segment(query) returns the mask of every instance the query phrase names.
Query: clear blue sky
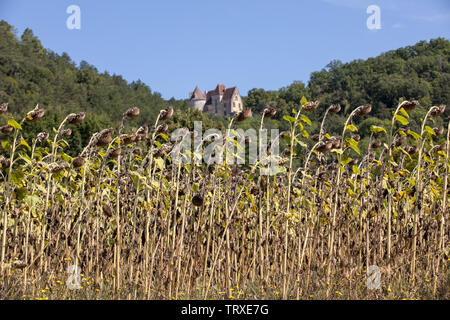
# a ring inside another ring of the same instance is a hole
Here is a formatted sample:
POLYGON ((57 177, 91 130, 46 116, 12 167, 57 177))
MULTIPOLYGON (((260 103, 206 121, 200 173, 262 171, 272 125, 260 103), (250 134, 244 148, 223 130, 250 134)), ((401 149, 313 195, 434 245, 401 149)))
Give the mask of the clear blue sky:
POLYGON ((438 37, 450 38, 450 0, 316 0, 312 1, 292 0, 230 0, 222 1, 200 0, 166 0, 162 1, 144 0, 115 1, 109 0, 0 0, 0 17, 16 27, 20 35, 26 27, 30 27, 46 47, 58 53, 67 52, 76 63, 85 60, 100 70, 121 75, 129 81, 140 79, 164 97, 186 98, 188 93, 198 84, 202 90, 214 88, 219 81, 229 87, 236 85, 244 96, 251 88, 278 89, 297 80, 307 82, 311 72, 323 69, 333 58, 347 62, 355 59, 372 57, 389 50, 438 37), (381 30, 370 31, 366 26, 367 7, 374 4, 381 8, 381 30), (66 28, 67 7, 74 4, 81 8, 81 30, 70 30, 66 28))

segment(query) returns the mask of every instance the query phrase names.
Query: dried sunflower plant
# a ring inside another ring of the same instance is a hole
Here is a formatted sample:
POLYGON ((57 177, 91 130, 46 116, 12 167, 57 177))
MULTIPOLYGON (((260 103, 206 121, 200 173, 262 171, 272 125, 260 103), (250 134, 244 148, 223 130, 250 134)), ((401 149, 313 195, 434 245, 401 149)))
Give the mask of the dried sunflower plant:
MULTIPOLYGON (((431 107, 422 121, 420 133, 409 128, 409 116, 420 103, 416 101, 403 101, 394 111, 390 128, 372 125, 367 150, 361 151, 357 122, 371 112, 371 105, 359 106, 350 113, 340 136, 331 136, 327 131, 328 116, 339 113, 342 108, 338 103, 322 109, 319 101, 309 102, 303 98, 298 108, 282 118, 289 123, 290 131, 271 131, 269 139, 264 120, 276 116, 277 110, 269 105, 262 113, 259 131, 238 129, 235 125, 253 116, 250 108, 239 113, 230 120, 225 134, 217 130, 202 131, 201 123, 196 123, 194 130, 178 129, 170 133, 168 122, 176 111, 171 107, 161 110, 154 124, 131 129, 128 120, 140 116, 140 108, 134 107, 124 111, 119 130, 106 128, 94 134, 81 153, 73 157, 65 152, 73 128, 84 121, 87 113, 69 114, 55 130, 40 133, 31 141, 25 141, 23 134, 29 122, 39 121, 47 112, 38 106, 29 112, 18 122, 12 118, 0 128, 1 149, 0 164, 0 242, 0 299, 397 299, 420 298, 449 299, 449 229, 448 224, 449 128, 427 126, 431 122, 441 123, 445 105, 431 107), (310 135, 311 121, 306 114, 324 110, 318 133, 310 135), (380 286, 367 287, 368 271, 374 265, 380 270, 380 286)), ((2 104, 0 113, 8 115, 8 104, 2 104)))

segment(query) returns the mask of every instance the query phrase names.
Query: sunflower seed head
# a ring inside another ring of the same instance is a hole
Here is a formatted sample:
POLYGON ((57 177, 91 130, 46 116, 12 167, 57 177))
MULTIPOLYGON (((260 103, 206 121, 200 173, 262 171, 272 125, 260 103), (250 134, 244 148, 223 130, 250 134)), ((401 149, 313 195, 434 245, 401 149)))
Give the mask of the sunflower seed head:
POLYGON ((41 143, 45 142, 49 137, 49 133, 47 132, 39 132, 37 136, 37 140, 41 143))
POLYGON ((72 163, 72 164, 74 168, 79 168, 83 166, 85 162, 85 158, 84 158, 80 156, 79 156, 73 160, 72 163))
POLYGON ((336 149, 340 148, 341 144, 341 137, 334 136, 333 135, 329 141, 332 143, 332 148, 335 149, 336 149))
POLYGON ((332 104, 329 108, 329 112, 333 114, 334 114, 338 113, 341 109, 341 108, 340 104, 332 104))
POLYGON ((121 153, 121 149, 120 147, 109 151, 107 155, 108 158, 110 159, 114 159, 118 157, 121 153))
POLYGON ((173 116, 174 110, 171 106, 166 109, 161 111, 160 118, 160 120, 165 121, 169 119, 173 116))
POLYGON ((314 111, 319 106, 320 102, 319 101, 315 101, 313 102, 309 102, 304 106, 302 108, 304 111, 309 112, 314 111))
POLYGON ((82 112, 78 114, 73 114, 69 115, 68 119, 68 123, 74 125, 79 124, 85 119, 86 113, 84 112, 82 112))
POLYGON ((4 103, 0 105, 0 114, 6 113, 8 108, 8 103, 4 103))
POLYGON ((149 126, 142 126, 137 130, 136 134, 139 135, 147 135, 149 130, 148 127, 149 126))
POLYGON ((447 105, 439 105, 441 106, 436 106, 432 107, 431 112, 430 110, 430 115, 436 117, 441 115, 445 112, 446 106, 447 105))
POLYGON ((394 140, 394 145, 397 147, 401 146, 405 141, 406 140, 406 136, 402 135, 397 135, 395 139, 394 140))
POLYGON ((204 201, 203 198, 200 194, 195 195, 192 199, 192 204, 197 207, 198 207, 202 206, 204 201))
POLYGON ((446 151, 447 149, 447 144, 445 143, 442 144, 438 146, 440 147, 437 147, 437 151, 446 151))
POLYGON ((54 174, 54 173, 58 173, 65 169, 68 166, 67 163, 63 162, 65 163, 59 163, 61 164, 54 163, 50 165, 50 172, 54 174))
POLYGON ((383 143, 379 140, 375 140, 377 141, 372 142, 370 147, 372 148, 370 149, 375 149, 379 148, 382 144, 383 143))
POLYGON ((167 132, 168 128, 168 126, 165 122, 164 124, 159 125, 157 129, 156 130, 156 134, 164 133, 167 132))
POLYGON ((97 134, 96 137, 96 145, 99 146, 105 146, 109 144, 112 140, 112 135, 114 131, 114 129, 112 128, 107 128, 109 129, 104 129, 97 134))
POLYGON ((322 141, 316 148, 317 151, 321 153, 323 153, 328 151, 332 149, 333 145, 334 144, 330 141, 325 142, 323 141, 322 141))
POLYGON ((237 114, 236 119, 237 122, 241 122, 247 119, 252 116, 252 112, 250 108, 247 108, 247 109, 237 114))
POLYGON ((318 178, 321 182, 322 181, 328 180, 329 176, 329 173, 327 171, 323 171, 318 174, 318 178))
POLYGON ((36 121, 40 119, 44 116, 45 112, 45 109, 37 109, 39 110, 34 110, 28 113, 26 120, 30 122, 32 122, 36 121))
POLYGON ((60 134, 63 137, 70 137, 72 133, 72 131, 69 127, 68 129, 62 130, 60 134))
POLYGON ((271 107, 264 109, 264 112, 263 113, 265 118, 271 118, 276 115, 277 111, 275 108, 271 107))
POLYGON ((434 133, 435 131, 436 136, 439 136, 443 134, 444 132, 444 127, 442 126, 437 127, 433 128, 434 133))
POLYGON ((410 111, 414 109, 421 104, 420 103, 420 102, 416 100, 412 100, 414 101, 404 101, 401 105, 405 111, 410 111))
POLYGON ((9 166, 10 162, 10 159, 8 158, 3 157, 5 156, 0 156, 0 168, 4 168, 9 166))
POLYGON ((136 141, 137 137, 135 134, 124 134, 119 137, 121 138, 119 138, 122 144, 127 145, 132 143, 136 141))
POLYGON ((113 213, 113 211, 111 207, 107 204, 105 204, 107 203, 103 204, 102 209, 104 214, 109 217, 112 217, 113 213))
POLYGON ((357 111, 355 113, 356 116, 362 117, 368 115, 371 111, 372 109, 372 105, 368 104, 370 105, 363 105, 357 108, 357 111))
POLYGON ((123 114, 126 116, 130 118, 134 118, 138 116, 140 113, 140 109, 138 107, 134 107, 129 109, 123 114))
POLYGON ((5 126, 0 127, 0 132, 5 135, 6 135, 12 132, 14 128, 13 127, 9 125, 5 125, 5 126))
POLYGON ((418 147, 416 146, 407 146, 409 147, 405 148, 405 150, 408 154, 412 155, 418 152, 418 147))
POLYGON ((311 136, 311 140, 316 141, 314 142, 318 142, 320 137, 321 136, 317 133, 318 134, 315 134, 311 136))

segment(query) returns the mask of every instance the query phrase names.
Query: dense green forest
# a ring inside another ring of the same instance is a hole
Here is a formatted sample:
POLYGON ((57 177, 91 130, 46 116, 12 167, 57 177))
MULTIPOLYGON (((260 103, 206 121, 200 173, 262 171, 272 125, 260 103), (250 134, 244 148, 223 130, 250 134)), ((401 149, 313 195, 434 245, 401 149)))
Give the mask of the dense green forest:
MULTIPOLYGON (((332 61, 322 71, 312 73, 307 87, 303 82, 295 82, 289 86, 276 91, 266 91, 262 89, 254 89, 250 90, 246 99, 246 106, 257 112, 261 112, 268 103, 280 110, 276 119, 281 119, 283 115, 289 113, 292 108, 298 105, 299 100, 304 96, 309 100, 318 100, 322 103, 312 116, 312 120, 317 120, 328 106, 334 103, 340 103, 343 111, 330 122, 332 126, 331 130, 342 127, 346 117, 355 107, 365 104, 372 104, 373 108, 370 117, 363 120, 362 128, 363 134, 368 132, 369 125, 378 122, 383 122, 385 126, 389 126, 387 119, 391 118, 393 109, 401 99, 420 101, 422 112, 416 112, 416 118, 422 116, 431 105, 450 104, 450 41, 441 38, 428 41, 421 41, 415 45, 387 52, 375 58, 370 58, 366 60, 356 60, 345 64, 339 61, 332 61)), ((448 108, 444 118, 450 114, 448 108)))
POLYGON ((72 128, 72 135, 68 140, 70 147, 69 153, 76 154, 87 144, 92 134, 108 126, 117 127, 124 111, 133 106, 139 106, 141 116, 132 121, 131 126, 149 125, 154 122, 160 110, 172 105, 177 110, 170 124, 170 129, 179 126, 193 126, 193 121, 202 120, 205 128, 217 125, 206 115, 188 108, 187 101, 164 100, 159 93, 154 92, 146 85, 140 81, 129 83, 119 75, 111 75, 107 72, 101 73, 93 66, 83 60, 78 67, 66 53, 59 55, 43 47, 40 41, 30 29, 26 29, 19 40, 13 27, 4 21, 0 21, 0 103, 8 103, 8 113, 0 115, 0 126, 5 124, 12 115, 18 120, 38 104, 48 111, 42 121, 27 124, 25 139, 35 135, 39 132, 57 126, 68 113, 87 112, 86 120, 79 126, 72 128))
MULTIPOLYGON (((59 55, 45 48, 29 28, 19 38, 14 28, 5 21, 0 21, 0 103, 9 103, 8 113, 0 116, 0 125, 5 124, 11 116, 22 117, 37 104, 49 111, 42 121, 30 124, 26 131, 29 136, 54 127, 70 112, 87 111, 87 120, 75 128, 70 139, 70 153, 75 154, 81 150, 93 133, 107 126, 117 127, 123 112, 129 107, 138 106, 142 114, 131 124, 137 127, 144 124, 151 125, 160 110, 172 104, 176 112, 169 124, 169 129, 186 126, 192 129, 194 120, 202 120, 204 130, 211 127, 224 128, 227 119, 207 115, 189 108, 187 100, 163 99, 159 93, 153 92, 150 87, 139 81, 129 83, 119 75, 99 72, 95 67, 84 61, 77 66, 66 53, 59 55)), ((244 99, 245 106, 252 109, 254 117, 239 125, 244 128, 259 127, 260 113, 269 105, 275 107, 278 111, 275 117, 266 121, 266 128, 288 129, 288 123, 281 118, 298 106, 302 97, 321 102, 319 108, 309 115, 312 121, 312 132, 317 131, 318 122, 326 107, 333 103, 340 103, 343 111, 333 116, 327 129, 332 133, 337 133, 338 128, 342 128, 346 115, 359 105, 372 103, 373 109, 370 117, 364 118, 359 125, 361 136, 366 136, 372 123, 389 127, 392 109, 403 99, 421 101, 421 106, 410 122, 413 128, 430 106, 450 103, 450 41, 440 38, 428 41, 421 41, 415 45, 387 52, 375 58, 347 63, 332 61, 323 70, 312 73, 308 85, 298 81, 278 90, 251 89, 244 99)), ((448 117, 450 111, 448 107, 444 119, 448 117)), ((360 141, 363 147, 367 138, 360 141)))

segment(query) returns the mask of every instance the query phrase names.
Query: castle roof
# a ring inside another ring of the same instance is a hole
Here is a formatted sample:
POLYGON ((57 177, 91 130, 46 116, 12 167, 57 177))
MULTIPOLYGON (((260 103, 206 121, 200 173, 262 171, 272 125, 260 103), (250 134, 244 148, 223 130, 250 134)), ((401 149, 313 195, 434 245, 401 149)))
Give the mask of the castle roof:
POLYGON ((198 87, 197 85, 196 87, 190 98, 191 100, 194 99, 206 99, 205 95, 202 93, 198 87))
POLYGON ((225 85, 222 84, 218 84, 216 88, 213 90, 208 92, 207 94, 207 98, 212 96, 219 95, 223 95, 226 89, 225 85))
POLYGON ((223 99, 226 100, 230 100, 233 95, 236 90, 237 92, 237 88, 235 87, 231 87, 233 88, 227 88, 224 93, 223 95, 223 99))

